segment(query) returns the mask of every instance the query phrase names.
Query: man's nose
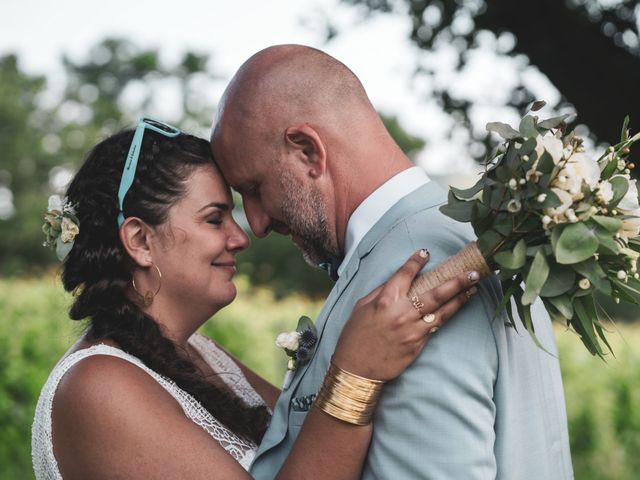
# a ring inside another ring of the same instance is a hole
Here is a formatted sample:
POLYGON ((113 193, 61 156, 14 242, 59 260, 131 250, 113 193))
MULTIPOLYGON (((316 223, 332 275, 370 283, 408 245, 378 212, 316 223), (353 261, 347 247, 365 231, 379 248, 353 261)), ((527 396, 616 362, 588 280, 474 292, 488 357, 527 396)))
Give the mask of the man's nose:
POLYGON ((259 238, 265 238, 271 230, 272 220, 262 207, 259 201, 245 197, 243 200, 243 205, 248 223, 254 235, 259 238))

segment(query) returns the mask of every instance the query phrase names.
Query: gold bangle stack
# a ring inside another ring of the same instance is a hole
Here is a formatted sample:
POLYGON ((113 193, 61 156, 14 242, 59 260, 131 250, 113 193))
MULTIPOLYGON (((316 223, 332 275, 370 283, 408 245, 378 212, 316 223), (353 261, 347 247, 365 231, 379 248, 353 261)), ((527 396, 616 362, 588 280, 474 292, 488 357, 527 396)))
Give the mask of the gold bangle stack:
POLYGON ((315 405, 327 414, 345 422, 356 425, 368 425, 371 421, 383 386, 385 382, 380 380, 372 380, 342 370, 332 362, 326 374, 321 388, 315 400, 315 405))

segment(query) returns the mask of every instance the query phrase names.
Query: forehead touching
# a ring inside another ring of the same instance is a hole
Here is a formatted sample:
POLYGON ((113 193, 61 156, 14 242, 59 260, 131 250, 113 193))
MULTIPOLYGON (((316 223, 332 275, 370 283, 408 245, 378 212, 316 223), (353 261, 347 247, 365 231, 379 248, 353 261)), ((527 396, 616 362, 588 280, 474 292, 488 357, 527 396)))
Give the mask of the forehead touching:
POLYGON ((207 205, 214 204, 225 205, 229 208, 233 207, 232 199, 228 185, 216 167, 212 165, 197 167, 187 180, 185 194, 178 203, 184 208, 195 212, 199 211, 207 205))

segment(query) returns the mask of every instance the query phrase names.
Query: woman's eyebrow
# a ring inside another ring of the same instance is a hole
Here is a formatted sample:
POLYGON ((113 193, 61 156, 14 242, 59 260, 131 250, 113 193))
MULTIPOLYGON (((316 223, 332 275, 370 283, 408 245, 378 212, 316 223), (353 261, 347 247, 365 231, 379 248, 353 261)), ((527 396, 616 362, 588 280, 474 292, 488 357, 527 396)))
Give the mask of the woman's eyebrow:
POLYGON ((228 211, 232 208, 229 204, 220 202, 212 202, 210 203, 205 205, 198 210, 198 213, 208 208, 216 208, 224 211, 228 211))

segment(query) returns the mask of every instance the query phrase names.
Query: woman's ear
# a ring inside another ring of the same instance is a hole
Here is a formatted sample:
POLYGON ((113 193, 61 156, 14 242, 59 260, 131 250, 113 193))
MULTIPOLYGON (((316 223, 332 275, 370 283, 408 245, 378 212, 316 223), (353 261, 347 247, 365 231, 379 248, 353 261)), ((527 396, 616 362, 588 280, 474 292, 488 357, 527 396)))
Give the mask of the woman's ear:
POLYGON ((153 231, 144 221, 136 217, 128 217, 120 228, 119 233, 120 239, 125 250, 134 263, 140 267, 150 267, 154 264, 151 253, 151 242, 153 231))
POLYGON ((326 151, 324 143, 322 139, 316 130, 307 124, 301 124, 288 127, 285 131, 285 143, 287 147, 296 157, 300 159, 307 165, 309 175, 314 178, 321 176, 326 171, 326 151))

